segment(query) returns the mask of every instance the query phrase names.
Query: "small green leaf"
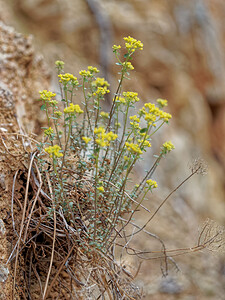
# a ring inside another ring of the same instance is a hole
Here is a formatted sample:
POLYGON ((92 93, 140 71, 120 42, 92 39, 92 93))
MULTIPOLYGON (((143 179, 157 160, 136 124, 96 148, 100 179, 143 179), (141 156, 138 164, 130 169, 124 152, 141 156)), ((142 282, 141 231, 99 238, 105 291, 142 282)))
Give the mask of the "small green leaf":
POLYGON ((46 108, 46 104, 43 104, 40 109, 42 110, 40 111, 44 111, 46 108))
POLYGON ((140 133, 145 133, 147 130, 147 128, 142 128, 140 131, 140 133))

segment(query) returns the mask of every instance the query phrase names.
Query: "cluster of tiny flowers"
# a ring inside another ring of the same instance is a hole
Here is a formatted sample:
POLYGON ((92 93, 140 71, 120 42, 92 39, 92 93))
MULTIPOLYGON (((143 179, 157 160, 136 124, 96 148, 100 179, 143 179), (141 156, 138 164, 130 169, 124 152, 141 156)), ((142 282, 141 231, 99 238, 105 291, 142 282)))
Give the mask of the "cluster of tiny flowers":
POLYGON ((126 102, 125 98, 123 97, 117 97, 119 96, 115 97, 115 99, 113 99, 114 101, 118 103, 125 104, 126 102))
POLYGON ((53 100, 51 99, 56 96, 56 94, 51 92, 52 91, 42 90, 44 91, 39 91, 40 96, 41 100, 49 102, 53 100))
POLYGON ((97 87, 97 89, 93 94, 95 97, 97 95, 102 96, 106 94, 106 93, 110 93, 110 92, 109 88, 108 90, 106 86, 102 87, 97 87))
POLYGON ((120 45, 113 45, 112 48, 114 51, 114 52, 122 48, 121 47, 120 45))
POLYGON ((97 68, 92 66, 88 66, 88 70, 92 73, 99 73, 100 72, 97 68))
POLYGON ((164 107, 168 105, 168 104, 166 99, 159 99, 161 98, 157 99, 157 101, 156 102, 161 106, 159 107, 164 107))
POLYGON ((64 113, 75 113, 73 112, 80 114, 84 112, 77 103, 76 105, 75 103, 75 105, 71 103, 70 104, 70 105, 64 109, 64 113))
POLYGON ((65 63, 62 61, 58 60, 54 62, 56 63, 55 64, 58 69, 63 69, 65 63))
POLYGON ((84 78, 89 77, 93 77, 93 74, 99 73, 99 71, 96 67, 90 66, 88 66, 88 70, 82 70, 78 73, 84 78))
POLYGON ((145 147, 149 147, 150 148, 151 147, 151 143, 147 140, 142 140, 138 139, 138 141, 141 145, 145 147))
POLYGON ((83 135, 82 139, 87 145, 91 140, 91 138, 84 136, 83 135))
POLYGON ((54 132, 52 128, 50 126, 48 129, 44 130, 44 135, 47 136, 51 136, 53 133, 54 132))
POLYGON ((147 184, 149 189, 155 188, 159 187, 158 186, 157 182, 151 179, 150 179, 146 181, 146 185, 147 184))
POLYGON ((77 79, 78 78, 73 75, 74 74, 67 73, 63 74, 59 74, 58 77, 60 78, 59 82, 64 84, 65 85, 69 82, 73 85, 75 86, 79 84, 77 79))
POLYGON ((59 157, 58 158, 63 156, 63 154, 59 152, 61 149, 62 148, 58 145, 53 145, 55 146, 50 146, 44 149, 50 156, 51 157, 53 157, 53 154, 55 157, 59 157))
POLYGON ((110 84, 103 78, 97 77, 96 80, 92 81, 92 86, 95 87, 104 86, 109 87, 110 84))
POLYGON ((145 120, 147 121, 149 125, 153 125, 155 126, 154 122, 158 119, 156 118, 161 119, 165 122, 167 122, 172 118, 171 114, 168 113, 161 110, 152 103, 145 103, 144 107, 141 110, 140 108, 139 114, 140 116, 144 115, 145 120))
POLYGON ((140 41, 133 38, 129 36, 128 37, 124 37, 125 45, 126 49, 129 51, 134 52, 136 49, 143 50, 143 43, 140 41))
POLYGON ((140 101, 141 100, 137 97, 138 95, 138 93, 132 92, 123 92, 123 95, 128 103, 132 102, 130 103, 132 103, 140 101))
POLYGON ((168 141, 163 144, 163 149, 166 153, 171 151, 171 150, 175 149, 175 147, 171 141, 168 141))
POLYGON ((139 125, 140 120, 135 114, 134 116, 130 116, 130 120, 131 118, 132 122, 130 122, 130 124, 133 128, 137 129, 141 129, 139 125))
POLYGON ((127 70, 133 70, 134 69, 133 65, 129 62, 124 62, 123 65, 127 70))
POLYGON ((125 142, 125 145, 128 151, 139 154, 142 154, 143 153, 140 148, 138 144, 131 143, 125 142))
POLYGON ((105 95, 105 94, 110 92, 108 88, 109 87, 109 83, 103 78, 98 77, 98 78, 95 79, 97 80, 92 81, 91 86, 92 84, 92 87, 96 89, 94 93, 93 94, 94 96, 98 95, 101 96, 105 95))
POLYGON ((105 191, 103 186, 100 186, 96 189, 103 193, 105 191))
POLYGON ((60 118, 62 114, 62 112, 60 111, 55 111, 54 114, 56 118, 60 118))
POLYGON ((112 141, 113 141, 118 137, 117 134, 116 134, 111 131, 107 133, 106 133, 104 128, 103 127, 99 127, 94 129, 94 134, 96 134, 98 138, 95 140, 98 145, 102 147, 109 146, 111 140, 112 141))
POLYGON ((104 118, 108 118, 109 117, 109 113, 103 112, 102 113, 101 111, 100 116, 104 118))

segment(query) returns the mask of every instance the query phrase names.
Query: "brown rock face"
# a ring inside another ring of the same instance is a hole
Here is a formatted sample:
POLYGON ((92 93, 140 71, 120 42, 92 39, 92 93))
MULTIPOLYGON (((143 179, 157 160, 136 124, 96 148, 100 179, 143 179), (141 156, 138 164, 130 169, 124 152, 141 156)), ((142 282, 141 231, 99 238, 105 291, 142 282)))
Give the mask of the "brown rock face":
MULTIPOLYGON (((0 252, 0 299, 11 299, 12 288, 11 283, 12 274, 11 273, 10 262, 7 263, 11 250, 12 236, 12 227, 10 215, 12 216, 11 199, 12 195, 13 177, 19 169, 24 169, 24 163, 26 159, 25 154, 30 146, 21 144, 21 139, 14 134, 22 131, 23 126, 29 125, 29 131, 32 127, 33 132, 41 120, 34 118, 35 114, 38 118, 39 107, 39 103, 35 103, 34 99, 38 97, 38 89, 48 85, 48 76, 43 66, 42 60, 35 55, 31 43, 31 37, 17 33, 14 29, 0 22, 0 51, 1 55, 0 60, 0 151, 1 155, 0 160, 0 252)), ((41 129, 36 129, 37 134, 41 129)))

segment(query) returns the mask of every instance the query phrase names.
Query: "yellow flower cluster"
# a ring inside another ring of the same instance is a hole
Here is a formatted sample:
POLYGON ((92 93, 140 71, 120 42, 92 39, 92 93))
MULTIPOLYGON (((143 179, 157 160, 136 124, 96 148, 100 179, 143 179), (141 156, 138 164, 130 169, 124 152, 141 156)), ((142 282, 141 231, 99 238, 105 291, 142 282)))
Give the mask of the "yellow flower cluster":
POLYGON ((44 130, 44 135, 47 136, 51 136, 53 133, 54 132, 52 128, 50 126, 48 129, 44 130))
POLYGON ((106 86, 102 87, 97 87, 97 89, 95 93, 93 93, 94 96, 99 95, 104 96, 102 95, 106 95, 105 94, 110 92, 109 88, 108 90, 106 86))
POLYGON ((103 112, 102 113, 101 111, 100 116, 104 118, 108 118, 109 117, 109 113, 103 112))
POLYGON ((157 188, 158 186, 157 182, 151 179, 150 179, 146 181, 147 184, 150 189, 153 188, 157 188))
POLYGON ((56 62, 55 60, 55 64, 58 68, 62 69, 63 68, 65 63, 62 61, 57 60, 56 62))
POLYGON ((102 86, 100 87, 104 86, 108 87, 111 85, 103 78, 97 77, 96 80, 93 81, 92 84, 93 87, 97 87, 102 86))
POLYGON ((82 140, 87 144, 90 142, 91 138, 89 138, 85 136, 84 137, 83 135, 82 140))
POLYGON ((96 134, 98 138, 96 139, 96 143, 100 146, 102 147, 109 146, 111 140, 112 141, 113 141, 118 137, 117 134, 116 134, 111 131, 107 133, 106 133, 104 128, 103 127, 99 127, 94 129, 94 134, 96 134))
POLYGON ((112 48, 115 52, 116 51, 120 49, 122 47, 119 45, 113 45, 112 48))
POLYGON ((143 50, 143 43, 141 41, 137 40, 136 39, 129 36, 128 37, 124 37, 124 39, 125 43, 126 41, 125 46, 128 51, 134 52, 136 49, 143 50))
POLYGON ((132 92, 123 92, 123 95, 128 103, 130 102, 134 103, 135 102, 137 102, 141 100, 137 97, 138 95, 138 93, 132 92))
POLYGON ((51 99, 56 96, 56 94, 51 92, 52 91, 42 90, 44 91, 39 91, 40 96, 41 100, 46 101, 52 101, 51 99))
POLYGON ((129 161, 130 160, 128 156, 124 156, 124 160, 127 161, 129 161))
POLYGON ((106 88, 109 87, 109 83, 103 78, 98 77, 98 78, 91 83, 92 87, 96 89, 96 90, 93 94, 94 96, 98 95, 103 96, 101 95, 105 95, 105 94, 110 92, 109 89, 106 88))
POLYGON ((131 116, 130 115, 130 119, 134 122, 130 122, 130 124, 133 128, 140 129, 141 129, 139 125, 140 119, 135 115, 131 116))
POLYGON ((145 147, 149 147, 150 148, 151 147, 151 143, 147 140, 142 140, 138 139, 138 141, 141 145, 143 143, 144 148, 145 147))
POLYGON ((73 75, 74 74, 67 73, 63 74, 59 74, 58 77, 60 78, 59 82, 64 84, 65 86, 68 82, 73 83, 71 84, 75 86, 79 84, 77 79, 78 78, 73 75))
POLYGON ((125 142, 125 145, 128 151, 133 152, 138 154, 142 154, 143 153, 140 148, 138 144, 131 143, 125 142))
POLYGON ((61 118, 59 117, 63 114, 62 113, 61 111, 55 111, 54 114, 56 118, 61 118))
POLYGON ((167 122, 172 118, 171 114, 170 114, 159 109, 155 104, 151 103, 145 103, 144 107, 140 110, 140 115, 144 115, 145 116, 145 120, 148 121, 148 124, 151 125, 155 126, 154 122, 158 119, 162 119, 165 122, 167 122))
POLYGON ((175 149, 175 147, 171 141, 168 141, 164 143, 163 146, 164 150, 168 151, 168 152, 172 150, 173 149, 175 149))
MULTIPOLYGON (((118 97, 115 98, 115 102, 119 103, 118 102, 123 104, 127 103, 126 102, 125 98, 121 97, 116 96, 118 97)), ((113 100, 114 100, 114 99, 113 98, 113 100)))
POLYGON ((164 107, 168 105, 167 100, 165 99, 159 99, 161 98, 157 99, 157 103, 162 107, 164 107))
POLYGON ((80 114, 84 112, 77 103, 76 105, 75 103, 75 105, 71 103, 70 104, 70 105, 64 109, 64 113, 75 113, 73 112, 80 114))
POLYGON ((127 70, 133 70, 134 68, 132 64, 130 63, 132 62, 124 62, 123 65, 127 70))
POLYGON ((101 186, 96 189, 103 193, 105 191, 103 186, 101 186))
POLYGON ((56 157, 61 157, 64 155, 58 151, 62 150, 60 149, 62 148, 58 145, 53 145, 55 146, 50 146, 44 149, 50 156, 51 157, 53 157, 53 155, 56 157))
POLYGON ((93 77, 94 72, 95 73, 99 73, 99 71, 96 67, 90 66, 88 66, 88 70, 82 70, 78 73, 83 77, 85 78, 88 77, 93 77))
POLYGON ((99 73, 100 72, 97 68, 92 66, 88 66, 88 70, 92 73, 99 73))
POLYGON ((91 72, 86 70, 82 70, 78 73, 83 77, 86 78, 87 77, 91 77, 91 72))

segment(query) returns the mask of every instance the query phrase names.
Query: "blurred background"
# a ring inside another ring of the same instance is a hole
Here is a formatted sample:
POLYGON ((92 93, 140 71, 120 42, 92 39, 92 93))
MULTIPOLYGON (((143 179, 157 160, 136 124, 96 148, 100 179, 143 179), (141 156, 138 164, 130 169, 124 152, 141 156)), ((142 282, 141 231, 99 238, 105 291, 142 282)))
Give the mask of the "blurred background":
MULTIPOLYGON (((131 72, 131 80, 126 82, 124 89, 131 90, 138 93, 143 102, 149 102, 161 98, 168 100, 168 110, 173 116, 170 125, 161 130, 154 143, 152 154, 156 154, 161 144, 170 139, 176 148, 162 163, 155 175, 160 187, 154 200, 144 204, 153 211, 164 197, 190 173, 188 166, 195 158, 203 158, 208 166, 208 174, 204 177, 197 175, 181 188, 164 206, 147 229, 162 238, 168 249, 191 247, 197 244, 199 228, 207 217, 225 226, 225 17, 225 2, 221 0, 65 0, 0 0, 0 19, 6 24, 14 27, 16 31, 25 35, 34 49, 36 64, 41 64, 40 72, 36 74, 36 86, 27 86, 31 90, 29 99, 20 98, 17 103, 19 117, 28 131, 39 133, 44 120, 33 100, 38 98, 38 91, 49 87, 56 88, 55 60, 64 60, 66 71, 78 76, 79 70, 86 69, 88 65, 97 66, 101 71, 101 75, 111 83, 111 92, 116 88, 118 68, 115 64, 115 59, 112 52, 112 44, 123 45, 123 37, 129 35, 143 42, 145 50, 136 52, 132 63, 136 69, 131 72)), ((135 282, 143 291, 144 299, 182 299, 186 300, 225 299, 225 255, 221 253, 214 254, 206 250, 200 253, 177 257, 176 262, 180 270, 171 264, 168 278, 163 278, 160 269, 160 261, 144 259, 135 282)), ((133 239, 138 248, 145 250, 158 249, 152 238, 143 237, 133 239)), ((134 274, 140 261, 135 257, 124 256, 124 262, 134 274)), ((136 220, 139 225, 150 216, 139 212, 136 220)), ((144 166, 138 166, 136 177, 144 171, 144 166)), ((147 157, 146 164, 151 164, 153 157, 147 157)))

